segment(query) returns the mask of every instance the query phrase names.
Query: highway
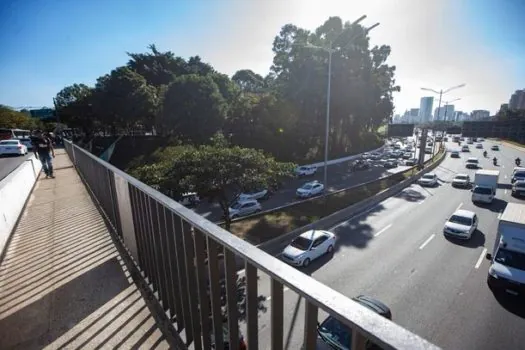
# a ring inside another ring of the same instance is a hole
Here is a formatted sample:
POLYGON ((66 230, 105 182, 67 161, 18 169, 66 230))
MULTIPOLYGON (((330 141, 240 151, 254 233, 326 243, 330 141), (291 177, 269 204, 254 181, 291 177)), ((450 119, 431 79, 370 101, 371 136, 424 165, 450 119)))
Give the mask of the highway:
MULTIPOLYGON (((471 153, 461 153, 461 159, 446 158, 435 171, 439 178, 439 187, 425 188, 415 184, 393 197, 389 198, 367 212, 339 224, 332 229, 338 239, 334 254, 315 261, 306 269, 299 269, 348 297, 364 294, 378 298, 391 308, 394 322, 445 349, 514 349, 523 348, 525 341, 525 301, 511 296, 495 297, 486 284, 489 263, 484 256, 493 249, 499 214, 508 202, 520 202, 510 194, 510 177, 516 156, 525 159, 525 154, 517 149, 501 145, 501 151, 490 151, 491 141, 482 142, 490 157, 483 159, 482 151, 471 146, 471 153), (450 184, 456 173, 470 173, 472 179, 475 171, 465 169, 464 164, 468 156, 478 156, 483 168, 500 170, 500 185, 495 202, 489 206, 478 206, 471 203, 469 189, 453 189, 450 184), (450 241, 442 235, 442 228, 447 218, 458 208, 476 211, 480 220, 478 230, 469 242, 450 241), (496 154, 500 166, 494 167, 491 160, 496 154)), ((285 344, 287 349, 300 349, 302 342, 304 304, 296 293, 286 289, 284 307, 285 344)), ((270 303, 267 299, 268 312, 261 312, 259 320, 260 349, 270 349, 270 303)), ((269 278, 260 272, 259 295, 270 296, 269 278)), ((447 149, 458 149, 457 144, 447 143, 447 149)), ((320 311, 319 322, 326 316, 320 311)))
MULTIPOLYGON (((405 166, 398 166, 397 168, 387 169, 378 164, 374 164, 370 169, 352 172, 350 171, 349 166, 352 161, 349 161, 328 166, 328 185, 325 184, 328 192, 333 192, 338 190, 368 182, 391 174, 404 171, 411 167, 405 166)), ((316 180, 323 182, 323 167, 319 167, 315 175, 292 179, 286 182, 281 190, 277 191, 267 200, 261 200, 262 210, 267 210, 300 201, 296 196, 296 190, 306 182, 316 180)), ((196 212, 211 221, 220 221, 222 217, 222 212, 218 203, 211 203, 204 201, 195 208, 196 212)), ((425 160, 429 159, 431 155, 426 155, 425 160)), ((436 153, 438 148, 436 145, 436 153)))
POLYGON ((31 156, 34 153, 30 152, 27 155, 23 156, 0 156, 0 181, 4 178, 20 165, 23 162, 31 156))

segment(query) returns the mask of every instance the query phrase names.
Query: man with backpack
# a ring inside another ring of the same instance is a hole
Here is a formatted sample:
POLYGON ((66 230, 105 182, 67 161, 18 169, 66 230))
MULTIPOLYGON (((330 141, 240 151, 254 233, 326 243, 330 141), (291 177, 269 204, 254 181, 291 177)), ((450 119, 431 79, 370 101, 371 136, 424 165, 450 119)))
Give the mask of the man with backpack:
POLYGON ((52 160, 55 156, 54 150, 51 139, 43 134, 41 130, 36 130, 32 139, 34 153, 37 159, 41 161, 43 169, 46 175, 46 178, 50 177, 54 179, 52 160))

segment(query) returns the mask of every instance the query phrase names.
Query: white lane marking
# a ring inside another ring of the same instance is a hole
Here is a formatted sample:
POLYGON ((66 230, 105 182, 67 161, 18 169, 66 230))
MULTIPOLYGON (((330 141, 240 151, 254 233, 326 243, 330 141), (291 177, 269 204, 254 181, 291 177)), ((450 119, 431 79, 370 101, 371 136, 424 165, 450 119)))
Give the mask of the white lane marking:
POLYGON ((434 239, 436 235, 434 234, 432 234, 419 248, 419 250, 421 250, 429 243, 434 239))
MULTIPOLYGON (((272 296, 267 296, 265 300, 268 301, 270 301, 272 298, 272 296)), ((289 290, 291 290, 287 287, 284 287, 283 289, 283 293, 289 290)))
POLYGON ((393 225, 391 224, 388 225, 376 233, 375 232, 374 237, 377 237, 383 233, 387 230, 393 225))
POLYGON ((459 210, 463 204, 464 203, 460 203, 456 209, 455 211, 459 210))
POLYGON ((487 248, 484 248, 482 251, 480 256, 479 257, 475 266, 475 269, 478 269, 482 263, 487 251, 487 248))
POLYGON ((503 166, 502 164, 502 168, 505 168, 504 164, 503 166))
POLYGON ((505 175, 505 179, 509 178, 507 177, 509 176, 505 175))
POLYGON ((424 203, 426 201, 424 200, 420 201, 417 203, 420 205, 424 203))
POLYGON ((506 190, 505 188, 504 193, 507 194, 508 192, 507 188, 506 190))

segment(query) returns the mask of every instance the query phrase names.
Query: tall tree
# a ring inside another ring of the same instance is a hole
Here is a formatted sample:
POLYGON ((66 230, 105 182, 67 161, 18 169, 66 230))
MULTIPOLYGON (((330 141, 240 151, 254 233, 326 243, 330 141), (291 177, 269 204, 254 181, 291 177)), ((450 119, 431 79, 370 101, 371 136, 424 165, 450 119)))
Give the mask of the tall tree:
POLYGON ((265 82, 264 78, 260 75, 255 73, 251 70, 247 69, 237 71, 233 76, 232 79, 240 88, 243 92, 247 92, 254 93, 262 92, 265 87, 265 82))
POLYGON ((225 100, 220 91, 218 86, 210 75, 202 76, 194 74, 188 74, 180 77, 174 80, 164 93, 161 116, 162 129, 168 130, 186 141, 190 141, 197 144, 207 142, 213 134, 222 128, 226 117, 227 105, 225 100))
POLYGON ((110 74, 99 78, 96 85, 93 98, 93 109, 104 124, 110 126, 113 134, 118 127, 126 129, 137 127, 148 127, 152 126, 156 109, 156 105, 158 104, 157 89, 147 83, 146 79, 142 75, 138 74, 127 67, 119 67, 111 72, 110 74))

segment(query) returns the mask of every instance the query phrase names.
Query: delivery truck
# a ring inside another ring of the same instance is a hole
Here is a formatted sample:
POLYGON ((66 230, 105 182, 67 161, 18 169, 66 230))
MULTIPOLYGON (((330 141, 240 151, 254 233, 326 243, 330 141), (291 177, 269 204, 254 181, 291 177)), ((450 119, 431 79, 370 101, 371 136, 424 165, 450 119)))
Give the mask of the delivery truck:
POLYGON ((499 170, 479 170, 475 172, 474 185, 472 191, 472 202, 491 203, 496 195, 496 190, 498 185, 499 175, 499 170))
POLYGON ((491 261, 488 273, 487 282, 490 288, 495 292, 505 292, 514 295, 525 295, 525 204, 519 203, 508 203, 499 220, 497 234, 493 252, 487 254, 486 258, 491 261))

